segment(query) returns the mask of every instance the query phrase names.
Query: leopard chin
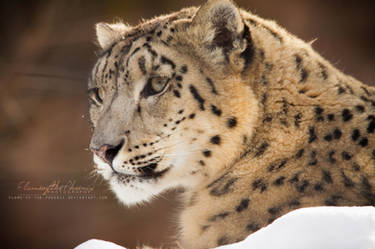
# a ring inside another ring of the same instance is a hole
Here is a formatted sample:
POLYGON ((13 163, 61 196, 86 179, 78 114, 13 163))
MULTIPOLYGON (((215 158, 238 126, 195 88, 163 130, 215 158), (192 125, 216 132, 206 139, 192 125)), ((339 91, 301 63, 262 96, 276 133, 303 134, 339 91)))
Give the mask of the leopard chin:
POLYGON ((144 203, 150 201, 161 192, 164 190, 164 189, 156 184, 157 180, 170 170, 167 168, 157 173, 153 172, 147 172, 143 174, 138 175, 134 175, 116 172, 111 166, 104 162, 96 156, 94 156, 94 161, 96 165, 96 172, 100 175, 107 181, 110 186, 111 190, 115 193, 119 201, 125 205, 131 206, 144 203))

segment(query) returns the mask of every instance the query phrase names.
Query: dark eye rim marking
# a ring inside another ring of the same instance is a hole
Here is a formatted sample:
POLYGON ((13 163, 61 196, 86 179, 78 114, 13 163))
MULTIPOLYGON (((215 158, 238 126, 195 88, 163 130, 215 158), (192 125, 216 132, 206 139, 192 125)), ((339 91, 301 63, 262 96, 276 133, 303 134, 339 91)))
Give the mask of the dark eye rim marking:
POLYGON ((103 104, 103 100, 100 96, 99 93, 99 89, 98 87, 94 87, 88 90, 89 99, 96 105, 99 106, 103 104))
POLYGON ((159 96, 165 92, 169 85, 170 79, 170 78, 163 77, 157 76, 153 76, 155 77, 149 77, 145 86, 142 91, 140 95, 145 98, 155 95, 159 95, 159 96), (152 86, 152 80, 156 79, 159 78, 167 81, 164 83, 164 87, 159 91, 155 91, 152 86))

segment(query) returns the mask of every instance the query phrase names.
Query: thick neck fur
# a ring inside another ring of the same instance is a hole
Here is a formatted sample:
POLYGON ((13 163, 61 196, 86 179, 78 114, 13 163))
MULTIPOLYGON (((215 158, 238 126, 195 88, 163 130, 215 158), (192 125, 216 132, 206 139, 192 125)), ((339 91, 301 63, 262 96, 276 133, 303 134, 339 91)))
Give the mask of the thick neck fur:
POLYGON ((254 48, 254 60, 245 74, 259 104, 259 116, 251 139, 247 140, 248 148, 230 170, 223 170, 217 179, 190 193, 186 208, 181 215, 181 236, 182 246, 189 248, 205 248, 238 241, 284 214, 296 208, 329 205, 341 206, 375 205, 375 139, 374 135, 375 109, 375 90, 340 72, 312 50, 309 45, 289 34, 272 22, 266 21, 244 12, 241 13, 250 29, 254 48))

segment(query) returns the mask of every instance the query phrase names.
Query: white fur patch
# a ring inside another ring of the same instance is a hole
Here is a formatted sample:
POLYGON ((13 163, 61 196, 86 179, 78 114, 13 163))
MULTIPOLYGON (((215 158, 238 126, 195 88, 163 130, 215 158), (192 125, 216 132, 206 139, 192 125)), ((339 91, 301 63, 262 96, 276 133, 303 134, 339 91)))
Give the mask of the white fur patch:
POLYGON ((101 175, 105 180, 109 180, 113 174, 113 171, 109 165, 105 163, 95 154, 94 155, 93 160, 96 165, 96 172, 101 175))
POLYGON ((144 203, 150 201, 157 195, 168 187, 161 184, 154 184, 156 180, 151 179, 140 182, 138 178, 136 177, 128 183, 120 181, 121 174, 116 174, 109 165, 103 162, 98 156, 94 155, 94 161, 96 165, 97 173, 103 176, 103 178, 109 182, 111 190, 115 193, 120 202, 127 206, 131 206, 144 203))

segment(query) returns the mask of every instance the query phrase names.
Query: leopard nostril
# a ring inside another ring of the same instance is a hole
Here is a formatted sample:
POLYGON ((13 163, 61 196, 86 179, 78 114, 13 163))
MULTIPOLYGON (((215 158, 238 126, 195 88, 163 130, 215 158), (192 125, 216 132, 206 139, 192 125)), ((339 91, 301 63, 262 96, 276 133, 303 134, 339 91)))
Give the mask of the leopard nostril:
POLYGON ((99 150, 95 150, 95 153, 102 159, 106 162, 112 165, 112 163, 114 159, 124 144, 124 140, 123 138, 119 144, 115 146, 106 144, 101 146, 99 150))

